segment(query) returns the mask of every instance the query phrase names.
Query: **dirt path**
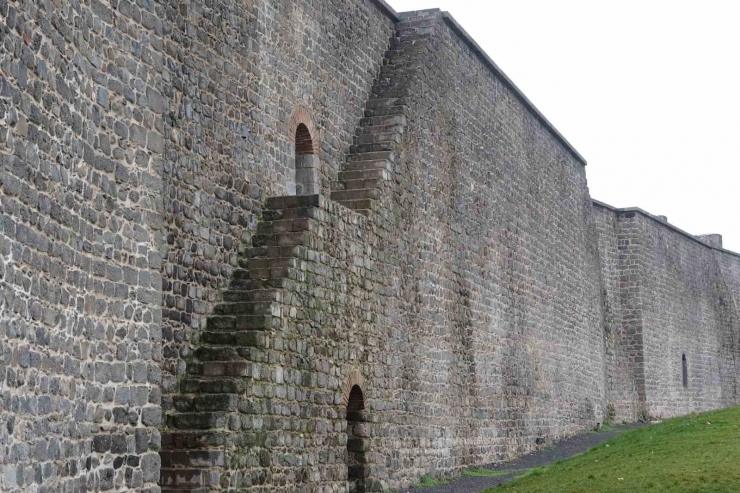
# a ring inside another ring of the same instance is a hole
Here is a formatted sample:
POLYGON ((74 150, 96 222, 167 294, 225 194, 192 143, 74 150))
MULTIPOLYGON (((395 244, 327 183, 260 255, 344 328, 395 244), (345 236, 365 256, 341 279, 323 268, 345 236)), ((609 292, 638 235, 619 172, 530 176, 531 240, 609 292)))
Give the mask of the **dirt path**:
POLYGON ((507 482, 529 469, 548 465, 584 452, 628 430, 638 428, 645 425, 637 423, 628 425, 615 426, 613 430, 594 433, 586 433, 562 440, 542 450, 534 452, 509 462, 492 464, 485 468, 494 471, 512 471, 511 474, 495 477, 461 477, 451 480, 449 484, 434 487, 420 488, 408 488, 400 490, 401 493, 479 493, 488 488, 494 487, 507 482))

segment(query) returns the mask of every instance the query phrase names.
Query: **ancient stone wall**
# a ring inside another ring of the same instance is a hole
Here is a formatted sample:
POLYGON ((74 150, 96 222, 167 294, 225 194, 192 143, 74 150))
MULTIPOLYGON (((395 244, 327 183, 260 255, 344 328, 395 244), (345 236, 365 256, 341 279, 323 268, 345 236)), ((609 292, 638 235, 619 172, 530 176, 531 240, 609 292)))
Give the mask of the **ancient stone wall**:
POLYGON ((240 253, 250 244, 266 197, 295 193, 295 120, 309 124, 318 148, 321 186, 327 194, 352 141, 352 136, 390 40, 392 21, 372 0, 312 2, 281 0, 220 1, 208 6, 200 2, 162 2, 162 17, 166 38, 163 65, 168 77, 162 79, 161 93, 166 94, 167 164, 164 170, 164 204, 167 229, 163 292, 165 376, 164 394, 177 392, 177 377, 185 375, 187 359, 198 344, 198 335, 222 290, 228 287, 240 253))
POLYGON ((679 230, 657 217, 636 209, 619 210, 597 203, 594 210, 599 228, 607 321, 605 335, 616 353, 608 373, 611 379, 608 400, 615 410, 617 419, 639 416, 668 417, 733 405, 738 402, 737 386, 738 370, 737 364, 740 323, 737 301, 739 256, 711 246, 679 230))
MULTIPOLYGON (((641 214, 645 235, 641 238, 646 257, 642 288, 647 412, 652 416, 666 417, 725 407, 737 403, 736 386, 737 371, 736 362, 740 313, 735 305, 727 302, 738 295, 723 279, 719 261, 722 254, 665 226, 655 219, 641 214), (684 355, 687 362, 688 377, 685 387, 682 381, 682 360, 684 355)), ((740 263, 740 257, 734 257, 734 264, 740 263)))
POLYGON ((437 11, 404 18, 396 27, 397 36, 367 104, 358 139, 332 198, 363 212, 366 218, 322 198, 272 198, 222 300, 205 324, 205 330, 169 419, 162 486, 291 490, 297 483, 342 492, 347 481, 348 439, 353 455, 362 442, 362 478, 369 487, 403 487, 427 473, 449 473, 465 466, 511 457, 549 441, 595 425, 603 420, 605 367, 599 296, 598 254, 582 162, 451 28, 437 11), (347 437, 345 397, 356 384, 366 398, 361 436, 347 437))
POLYGON ((7 492, 46 491, 157 491, 161 414, 161 258, 162 216, 161 176, 164 145, 161 84, 161 37, 151 36, 141 23, 160 25, 152 8, 140 11, 124 0, 114 9, 106 2, 20 1, 0 1, 0 170, 2 222, 0 273, 0 378, 3 384, 0 405, 0 490, 7 492), (129 19, 132 8, 141 13, 129 19))
POLYGON ((408 106, 406 133, 397 147, 393 178, 379 205, 380 223, 387 232, 381 249, 388 255, 383 274, 397 294, 387 314, 395 328, 384 343, 396 362, 394 388, 393 410, 409 433, 399 433, 389 477, 397 484, 430 471, 444 471, 512 456, 553 438, 573 433, 602 421, 604 409, 604 343, 602 334, 597 249, 583 164, 439 12, 430 12, 426 20, 413 17, 408 22, 429 35, 404 61, 418 72, 398 90, 408 106))
POLYGON ((300 491, 344 492, 349 483, 369 489, 406 487, 424 474, 451 474, 466 466, 509 458, 608 420, 665 416, 737 403, 740 287, 739 257, 692 239, 643 212, 621 211, 590 202, 583 160, 449 16, 434 10, 398 16, 379 0, 156 0, 0 0, 0 483, 1 491, 185 491, 194 489, 285 492, 300 491), (682 387, 682 354, 687 354, 688 387, 682 387))
POLYGON ((636 231, 632 224, 632 218, 615 214, 612 208, 596 203, 593 212, 599 244, 599 254, 601 274, 605 348, 607 399, 608 403, 606 419, 618 422, 624 420, 632 422, 645 417, 644 400, 644 361, 641 318, 639 314, 640 306, 635 300, 639 299, 639 293, 635 286, 636 277, 641 273, 638 262, 641 258, 635 248, 634 238, 636 231))

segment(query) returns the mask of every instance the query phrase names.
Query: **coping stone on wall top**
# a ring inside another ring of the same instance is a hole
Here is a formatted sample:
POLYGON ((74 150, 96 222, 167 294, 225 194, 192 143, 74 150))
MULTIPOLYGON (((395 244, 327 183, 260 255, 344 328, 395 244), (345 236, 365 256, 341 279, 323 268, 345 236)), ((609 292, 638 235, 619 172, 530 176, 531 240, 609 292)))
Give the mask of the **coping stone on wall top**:
POLYGON ((740 253, 735 252, 723 248, 719 248, 708 244, 695 236, 679 228, 672 224, 660 219, 660 217, 652 214, 638 207, 620 208, 615 207, 592 198, 593 205, 604 208, 616 213, 631 213, 629 212, 640 214, 653 220, 659 224, 672 230, 694 241, 703 245, 708 248, 740 258, 740 253))

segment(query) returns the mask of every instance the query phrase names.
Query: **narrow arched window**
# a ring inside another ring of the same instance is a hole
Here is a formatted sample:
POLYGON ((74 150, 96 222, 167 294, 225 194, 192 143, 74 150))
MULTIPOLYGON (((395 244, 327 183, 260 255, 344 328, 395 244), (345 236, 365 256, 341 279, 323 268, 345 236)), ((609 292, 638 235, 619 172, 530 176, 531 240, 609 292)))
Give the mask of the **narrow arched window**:
POLYGON ((316 147, 313 138, 309 129, 305 124, 301 123, 296 127, 295 140, 295 182, 297 195, 310 195, 319 193, 318 166, 318 157, 315 153, 316 147))
POLYGON ((305 124, 302 123, 298 125, 296 130, 295 143, 295 152, 296 156, 303 155, 309 155, 314 154, 313 141, 310 132, 305 124))
POLYGON ((686 354, 682 354, 682 379, 683 387, 686 388, 688 387, 688 366, 687 361, 686 354))
POLYGON ((368 467, 366 454, 369 443, 369 438, 364 411, 365 407, 363 392, 358 385, 354 385, 351 390, 347 404, 347 445, 348 489, 350 493, 365 493, 365 481, 369 475, 370 468, 368 467))

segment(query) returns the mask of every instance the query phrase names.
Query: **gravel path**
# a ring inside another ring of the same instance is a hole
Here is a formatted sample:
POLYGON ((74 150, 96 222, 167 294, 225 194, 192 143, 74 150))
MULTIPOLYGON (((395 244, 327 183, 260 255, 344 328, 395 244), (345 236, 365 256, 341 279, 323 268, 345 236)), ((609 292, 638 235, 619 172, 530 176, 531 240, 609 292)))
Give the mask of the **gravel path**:
POLYGON ((586 433, 562 440, 542 450, 534 452, 509 462, 491 464, 485 468, 494 471, 512 471, 511 474, 495 477, 461 477, 451 480, 449 484, 434 487, 402 489, 400 493, 479 493, 488 488, 494 487, 509 481, 524 471, 532 468, 545 466, 584 452, 628 430, 645 426, 639 422, 634 424, 615 426, 613 430, 594 433, 586 433))

